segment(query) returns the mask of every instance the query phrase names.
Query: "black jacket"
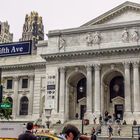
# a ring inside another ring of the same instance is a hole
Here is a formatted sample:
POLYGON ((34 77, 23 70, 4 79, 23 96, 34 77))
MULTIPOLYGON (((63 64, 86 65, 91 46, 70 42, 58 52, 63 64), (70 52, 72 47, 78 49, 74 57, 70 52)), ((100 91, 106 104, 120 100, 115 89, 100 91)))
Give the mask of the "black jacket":
POLYGON ((37 140, 36 136, 34 136, 31 132, 27 130, 26 132, 20 135, 19 134, 18 140, 37 140))

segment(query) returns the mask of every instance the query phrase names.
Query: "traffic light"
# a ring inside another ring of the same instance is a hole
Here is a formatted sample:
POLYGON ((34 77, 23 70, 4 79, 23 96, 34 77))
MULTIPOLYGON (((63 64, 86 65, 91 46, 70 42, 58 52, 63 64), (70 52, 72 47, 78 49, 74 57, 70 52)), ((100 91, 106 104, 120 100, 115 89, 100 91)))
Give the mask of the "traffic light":
POLYGON ((3 92, 3 87, 4 86, 0 85, 0 104, 2 102, 3 92))

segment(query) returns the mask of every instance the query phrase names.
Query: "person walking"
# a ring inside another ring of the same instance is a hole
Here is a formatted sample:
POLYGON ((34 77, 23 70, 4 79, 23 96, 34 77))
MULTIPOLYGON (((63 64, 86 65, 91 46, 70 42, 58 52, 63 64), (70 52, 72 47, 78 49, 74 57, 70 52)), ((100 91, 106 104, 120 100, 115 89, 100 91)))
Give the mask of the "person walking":
POLYGON ((32 122, 28 122, 26 126, 26 128, 27 130, 23 133, 19 135, 18 140, 37 140, 37 137, 35 135, 34 136, 32 132, 33 128, 33 123, 32 122))
POLYGON ((121 128, 119 124, 117 130, 119 136, 120 136, 121 128))
POLYGON ((113 129, 110 124, 108 127, 109 135, 109 137, 110 139, 113 134, 113 129))

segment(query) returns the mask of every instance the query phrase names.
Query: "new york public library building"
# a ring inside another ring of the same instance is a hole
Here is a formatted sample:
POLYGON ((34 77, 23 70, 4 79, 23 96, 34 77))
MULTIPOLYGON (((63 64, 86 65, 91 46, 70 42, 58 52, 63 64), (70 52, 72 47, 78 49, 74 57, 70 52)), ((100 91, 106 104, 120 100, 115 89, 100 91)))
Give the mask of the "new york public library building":
MULTIPOLYGON (((78 113, 80 119, 84 118, 93 123, 93 113, 98 117, 101 113, 103 116, 105 111, 107 111, 112 115, 113 113, 120 114, 122 120, 126 120, 127 123, 132 123, 134 119, 140 124, 140 45, 140 4, 129 2, 127 1, 79 27, 61 30, 53 30, 48 32, 48 41, 40 41, 37 45, 37 55, 32 59, 36 60, 36 63, 27 64, 26 67, 21 68, 16 68, 15 73, 23 71, 25 73, 30 75, 31 79, 30 89, 33 93, 31 96, 26 90, 23 94, 18 93, 18 98, 23 95, 29 97, 31 101, 29 99, 29 114, 25 116, 26 120, 33 120, 39 118, 39 115, 45 123, 45 109, 52 109, 50 118, 51 122, 55 123, 60 119, 62 123, 66 121, 75 119, 75 114, 78 113)), ((19 115, 15 116, 15 120, 20 120, 21 118, 19 115)), ((6 68, 6 74, 12 73, 6 68)), ((17 94, 17 89, 14 90, 17 94)), ((16 100, 17 96, 15 96, 16 100)))

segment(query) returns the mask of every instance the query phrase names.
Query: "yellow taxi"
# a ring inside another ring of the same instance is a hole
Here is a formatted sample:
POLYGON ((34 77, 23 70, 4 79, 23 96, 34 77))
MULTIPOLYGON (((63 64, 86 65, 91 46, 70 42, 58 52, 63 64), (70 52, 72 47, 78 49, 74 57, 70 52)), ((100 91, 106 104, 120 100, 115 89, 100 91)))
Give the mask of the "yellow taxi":
POLYGON ((63 138, 52 134, 42 133, 38 133, 40 134, 36 134, 37 140, 65 140, 63 138))
POLYGON ((0 138, 0 140, 17 140, 17 138, 0 138))

